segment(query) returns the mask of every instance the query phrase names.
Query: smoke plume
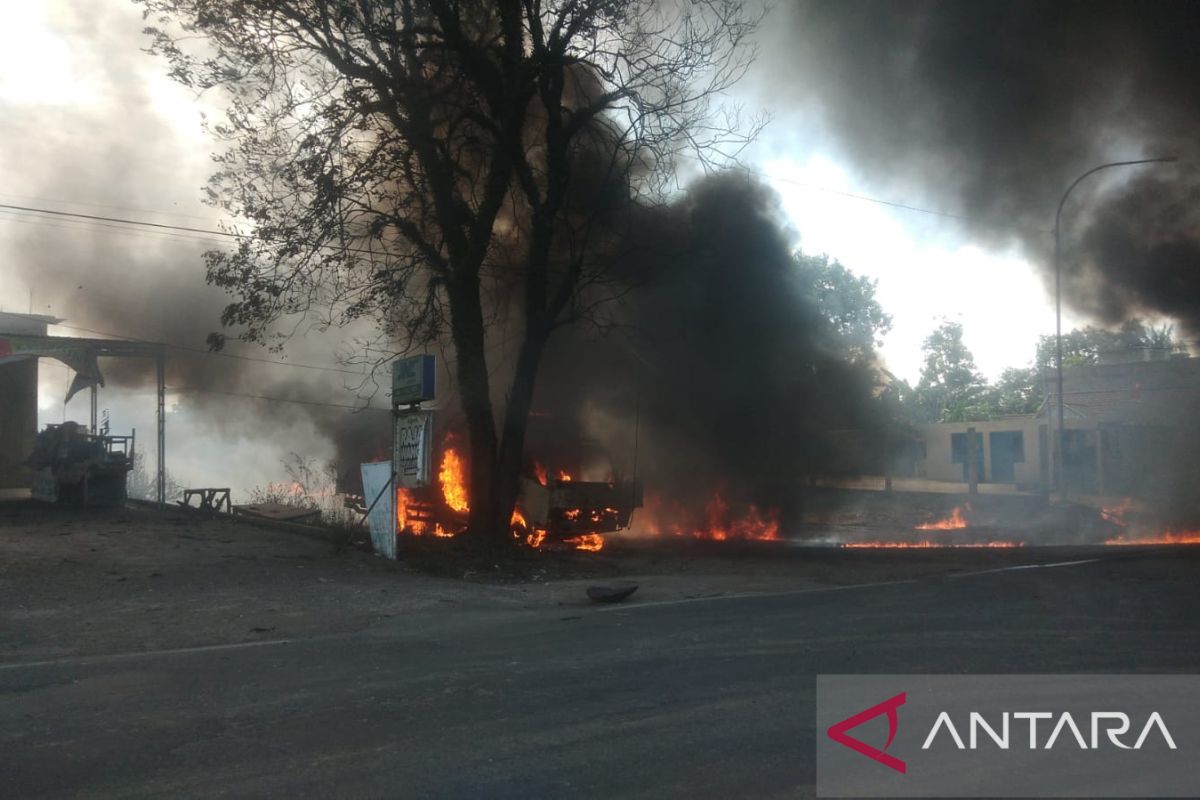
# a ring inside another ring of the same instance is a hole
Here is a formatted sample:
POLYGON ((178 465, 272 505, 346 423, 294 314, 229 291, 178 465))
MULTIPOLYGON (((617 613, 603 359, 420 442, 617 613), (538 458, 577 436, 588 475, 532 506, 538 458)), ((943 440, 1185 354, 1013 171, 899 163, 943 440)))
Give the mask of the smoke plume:
POLYGON ((1100 174, 1081 185, 1064 211, 1065 299, 1077 309, 1109 324, 1148 313, 1176 316, 1192 336, 1200 332, 1200 284, 1195 280, 1200 244, 1194 201, 1200 184, 1200 150, 1196 136, 1200 115, 1200 51, 1195 46, 1200 7, 1191 2, 974 2, 843 0, 809 0, 779 7, 767 28, 758 86, 765 102, 782 109, 799 106, 819 118, 827 136, 866 184, 880 193, 969 217, 968 233, 994 246, 1020 244, 1030 259, 1052 273, 1051 234, 1058 199, 1076 175, 1106 161, 1176 155, 1180 164, 1122 168, 1100 174))
POLYGON ((794 233, 786 226, 774 192, 740 174, 725 174, 693 183, 686 196, 667 208, 645 212, 646 246, 628 248, 634 255, 612 267, 620 275, 640 277, 639 289, 624 300, 607 335, 597 337, 587 325, 563 334, 553 343, 538 385, 530 441, 530 452, 542 453, 589 435, 599 442, 619 473, 629 477, 635 457, 645 482, 684 502, 702 500, 715 489, 742 503, 770 503, 772 489, 795 480, 796 475, 828 467, 830 455, 822 434, 830 429, 879 427, 880 420, 870 364, 850 362, 832 346, 827 320, 806 286, 804 269, 796 265, 794 233))

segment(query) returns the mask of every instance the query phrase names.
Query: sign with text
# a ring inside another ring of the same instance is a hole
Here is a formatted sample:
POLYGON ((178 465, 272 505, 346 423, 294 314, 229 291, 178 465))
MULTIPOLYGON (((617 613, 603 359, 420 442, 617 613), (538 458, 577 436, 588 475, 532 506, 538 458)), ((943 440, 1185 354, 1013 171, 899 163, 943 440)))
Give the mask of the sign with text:
POLYGON ((393 405, 410 405, 434 399, 435 393, 435 364, 433 355, 417 355, 397 359, 393 364, 392 388, 391 397, 393 405))
POLYGON ((394 423, 393 469, 396 475, 397 486, 401 488, 415 488, 428 485, 430 481, 433 432, 432 427, 432 412, 418 411, 408 411, 394 414, 394 423))
POLYGON ((823 675, 817 678, 817 796, 827 797, 1193 797, 1200 788, 1200 675, 823 675))
POLYGON ((392 463, 384 462, 365 463, 360 466, 364 492, 364 502, 372 506, 368 518, 368 525, 374 550, 389 559, 395 560, 397 556, 396 547, 396 513, 395 504, 396 494, 391 477, 392 463))

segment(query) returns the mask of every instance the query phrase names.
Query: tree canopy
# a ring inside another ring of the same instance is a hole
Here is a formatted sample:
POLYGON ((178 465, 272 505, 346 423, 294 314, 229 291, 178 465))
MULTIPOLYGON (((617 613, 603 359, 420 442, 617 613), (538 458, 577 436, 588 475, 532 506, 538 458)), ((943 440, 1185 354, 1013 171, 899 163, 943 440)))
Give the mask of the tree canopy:
POLYGON ((973 356, 963 341, 963 329, 961 323, 944 321, 923 342, 924 363, 916 388, 902 393, 901 403, 905 403, 914 422, 961 421, 978 413, 978 406, 986 387, 986 382, 976 367, 973 356))
POLYGON ((872 360, 882 338, 891 328, 891 316, 885 312, 875 296, 877 282, 867 277, 854 275, 841 264, 825 255, 808 255, 797 253, 796 262, 801 276, 802 292, 816 306, 827 323, 827 334, 830 344, 838 355, 852 361, 862 362, 872 360))
MULTIPOLYGON (((1169 352, 1181 349, 1183 345, 1174 337, 1174 328, 1170 325, 1155 327, 1140 320, 1130 320, 1114 331, 1090 326, 1063 333, 1063 367, 1098 363, 1102 354, 1137 349, 1157 349, 1169 352)), ((1054 368, 1056 357, 1056 339, 1052 334, 1040 338, 1037 348, 1035 363, 1038 370, 1047 371, 1054 368)))
MULTIPOLYGON (((1045 379, 1053 373, 1056 357, 1056 339, 1052 334, 1040 337, 1032 366, 1006 368, 994 382, 986 382, 975 368, 973 356, 962 341, 962 326, 957 323, 944 323, 924 341, 925 364, 916 388, 898 381, 904 415, 914 422, 961 421, 984 420, 1006 415, 1035 413, 1045 400, 1045 379)), ((1088 326, 1063 334, 1063 361, 1065 367, 1099 363, 1103 354, 1146 348, 1171 352, 1183 349, 1170 325, 1155 327, 1138 320, 1130 320, 1115 331, 1088 326)))

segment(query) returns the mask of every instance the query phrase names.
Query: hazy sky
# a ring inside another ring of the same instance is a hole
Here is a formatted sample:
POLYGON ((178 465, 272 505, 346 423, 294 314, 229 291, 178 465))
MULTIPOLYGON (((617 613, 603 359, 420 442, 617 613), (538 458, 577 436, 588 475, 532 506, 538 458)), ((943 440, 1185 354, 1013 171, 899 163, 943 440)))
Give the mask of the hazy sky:
MULTIPOLYGON (((140 10, 125 0, 27 0, 0 5, 0 202, 211 228, 219 217, 198 201, 212 147, 200 129, 202 102, 166 77, 164 63, 145 54, 140 10)), ((889 195, 876 189, 889 182, 861 175, 849 164, 838 163, 836 152, 804 106, 777 105, 750 80, 740 100, 766 107, 776 119, 745 157, 745 163, 769 177, 807 253, 828 253, 856 272, 878 279, 878 297, 895 322, 882 350, 889 369, 912 381, 919 371, 921 340, 944 318, 958 320, 984 374, 995 377, 1004 367, 1028 365, 1038 336, 1053 331, 1053 309, 1040 276, 1016 254, 983 249, 942 218, 856 200, 826 190, 875 195, 921 206, 920 198, 889 195)), ((220 298, 204 285, 200 253, 211 243, 186 237, 127 231, 0 211, 0 309, 19 311, 33 310, 58 315, 75 324, 132 336, 155 338, 154 321, 134 323, 144 315, 98 314, 88 308, 98 292, 127 292, 129 307, 145 310, 161 286, 195 293, 197 313, 220 308, 220 298), (81 274, 95 277, 66 288, 58 277, 81 274), (55 282, 53 291, 32 276, 55 282)), ((50 421, 59 417, 65 370, 47 366, 42 408, 50 421)), ((346 345, 346 338, 329 337, 304 346, 303 361, 335 364, 334 348, 346 345)), ((350 396, 335 376, 324 383, 326 397, 350 396)), ((67 416, 85 416, 85 401, 78 400, 67 416)), ((242 391, 254 389, 253 376, 241 378, 242 391)))

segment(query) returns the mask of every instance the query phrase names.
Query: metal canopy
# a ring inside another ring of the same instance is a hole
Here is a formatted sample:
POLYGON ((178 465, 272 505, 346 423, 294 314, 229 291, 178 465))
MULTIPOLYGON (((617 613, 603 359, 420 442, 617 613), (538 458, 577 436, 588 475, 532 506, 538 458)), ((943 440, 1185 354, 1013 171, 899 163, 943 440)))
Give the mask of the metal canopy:
POLYGON ((132 358, 148 358, 156 360, 157 407, 156 412, 157 431, 156 498, 160 505, 165 504, 165 374, 166 346, 158 343, 122 340, 40 335, 0 332, 0 364, 32 358, 54 358, 75 370, 76 375, 67 393, 66 401, 83 388, 88 388, 92 391, 91 426, 94 433, 97 420, 96 388, 105 384, 96 360, 101 357, 132 358))

